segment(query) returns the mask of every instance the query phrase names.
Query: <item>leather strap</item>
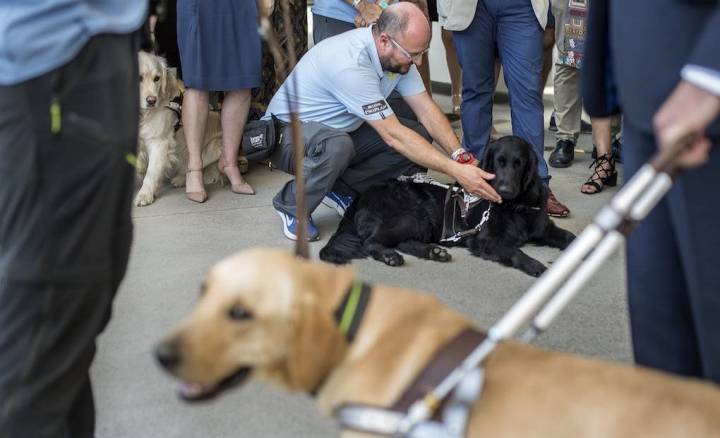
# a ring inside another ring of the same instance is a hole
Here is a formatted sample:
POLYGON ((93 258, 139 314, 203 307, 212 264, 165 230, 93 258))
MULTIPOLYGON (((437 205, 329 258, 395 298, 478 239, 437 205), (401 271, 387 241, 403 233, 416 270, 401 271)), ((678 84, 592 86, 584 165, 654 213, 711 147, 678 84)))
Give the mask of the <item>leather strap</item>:
MULTIPOLYGON (((410 385, 391 408, 393 411, 406 412, 414 402, 425 397, 429 393, 446 377, 465 360, 470 353, 486 338, 485 333, 469 328, 459 333, 454 339, 440 348, 431 360, 410 385)), ((439 418, 442 402, 437 407, 434 418, 439 418)))

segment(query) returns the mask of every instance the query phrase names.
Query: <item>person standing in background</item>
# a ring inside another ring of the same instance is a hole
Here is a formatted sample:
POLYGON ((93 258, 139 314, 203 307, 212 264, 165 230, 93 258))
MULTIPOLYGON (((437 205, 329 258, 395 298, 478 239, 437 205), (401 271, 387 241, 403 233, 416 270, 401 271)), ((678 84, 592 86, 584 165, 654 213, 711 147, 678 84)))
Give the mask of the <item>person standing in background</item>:
MULTIPOLYGON (((537 154, 539 176, 549 188, 550 177, 544 155, 544 137, 543 104, 540 86, 543 62, 543 33, 548 20, 549 0, 446 0, 444 27, 454 32, 454 41, 462 70, 463 98, 461 109, 464 148, 477 156, 481 156, 491 136, 493 99, 495 84, 495 59, 496 49, 500 56, 509 93, 513 134, 529 142, 537 154)), ((550 188, 547 211, 550 216, 564 217, 569 215, 570 210, 557 200, 550 188)))
POLYGON ((136 152, 139 116, 137 51, 140 43, 137 31, 146 19, 147 0, 80 0, 59 2, 51 0, 6 0, 0 3, 0 112, 0 272, 0 436, 4 438, 90 438, 94 436, 95 410, 89 370, 95 354, 95 340, 109 321, 113 299, 126 271, 132 237, 131 204, 136 171, 127 158, 136 152))
POLYGON ((208 196, 203 183, 203 163, 201 154, 209 111, 209 91, 225 91, 221 114, 223 151, 218 163, 218 171, 229 179, 232 192, 240 194, 255 194, 253 187, 243 179, 238 164, 238 157, 241 138, 248 115, 251 98, 251 89, 260 85, 261 75, 261 43, 257 28, 258 6, 255 1, 220 0, 209 2, 198 0, 179 0, 177 6, 178 45, 181 59, 182 75, 186 88, 183 98, 182 111, 182 122, 189 153, 188 170, 186 177, 186 195, 189 200, 201 203, 206 201, 208 196))
POLYGON ((635 361, 639 364, 683 375, 704 378, 720 384, 720 272, 717 268, 717 254, 720 247, 720 205, 716 187, 720 186, 720 3, 716 0, 594 0, 591 5, 583 89, 586 108, 592 117, 605 117, 616 114, 622 109, 624 120, 624 138, 623 161, 627 180, 660 148, 668 148, 687 135, 696 135, 693 144, 676 159, 676 165, 686 170, 677 177, 671 190, 629 237, 626 245, 630 324, 635 361))

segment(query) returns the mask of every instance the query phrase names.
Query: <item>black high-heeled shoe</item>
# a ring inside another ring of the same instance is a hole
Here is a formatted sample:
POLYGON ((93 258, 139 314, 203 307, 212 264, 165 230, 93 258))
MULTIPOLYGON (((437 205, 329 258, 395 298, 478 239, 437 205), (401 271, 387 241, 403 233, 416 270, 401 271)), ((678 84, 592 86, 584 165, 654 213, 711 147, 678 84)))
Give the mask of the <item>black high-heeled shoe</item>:
POLYGON ((590 195, 601 192, 605 186, 613 187, 617 185, 617 181, 618 173, 615 168, 615 161, 611 152, 598 157, 591 163, 590 167, 595 167, 593 173, 580 189, 582 193, 590 195), (587 192, 581 189, 585 186, 593 187, 596 190, 592 192, 587 192))

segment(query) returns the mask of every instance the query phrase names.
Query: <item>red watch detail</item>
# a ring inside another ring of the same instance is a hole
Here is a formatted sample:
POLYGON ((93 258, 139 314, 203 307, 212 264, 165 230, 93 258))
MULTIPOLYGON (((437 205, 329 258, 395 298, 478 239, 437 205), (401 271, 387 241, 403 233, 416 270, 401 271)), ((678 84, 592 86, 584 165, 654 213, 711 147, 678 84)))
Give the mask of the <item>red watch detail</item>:
POLYGON ((455 161, 461 164, 467 164, 473 162, 475 158, 471 153, 466 151, 459 154, 454 158, 455 161))

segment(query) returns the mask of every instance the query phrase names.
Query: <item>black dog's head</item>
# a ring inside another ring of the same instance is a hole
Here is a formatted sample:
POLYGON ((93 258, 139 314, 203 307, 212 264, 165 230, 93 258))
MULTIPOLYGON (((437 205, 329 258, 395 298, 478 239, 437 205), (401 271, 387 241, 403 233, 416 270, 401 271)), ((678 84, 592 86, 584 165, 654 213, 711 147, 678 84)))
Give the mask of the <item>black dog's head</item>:
POLYGON ((495 174, 495 178, 489 182, 500 196, 505 200, 511 201, 530 191, 540 190, 541 185, 537 172, 537 157, 530 144, 521 138, 514 136, 506 136, 489 143, 484 152, 480 165, 483 170, 495 174))

